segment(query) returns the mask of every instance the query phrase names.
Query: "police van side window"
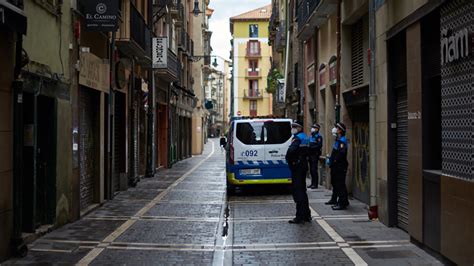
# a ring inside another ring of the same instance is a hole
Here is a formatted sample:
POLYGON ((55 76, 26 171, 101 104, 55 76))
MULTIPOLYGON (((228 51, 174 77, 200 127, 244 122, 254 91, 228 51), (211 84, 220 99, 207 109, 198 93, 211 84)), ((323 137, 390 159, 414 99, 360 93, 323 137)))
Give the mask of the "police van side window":
POLYGON ((291 124, 288 122, 266 122, 265 125, 265 129, 266 127, 268 137, 266 141, 266 144, 283 144, 291 138, 291 124))
POLYGON ((247 145, 253 145, 276 144, 282 144, 289 140, 291 136, 291 124, 288 122, 247 122, 237 123, 236 130, 236 135, 239 140, 243 143, 247 145))
POLYGON ((260 145, 265 144, 265 132, 263 129, 263 123, 255 123, 244 122, 240 123, 237 123, 236 134, 237 138, 243 143, 247 145, 260 145))

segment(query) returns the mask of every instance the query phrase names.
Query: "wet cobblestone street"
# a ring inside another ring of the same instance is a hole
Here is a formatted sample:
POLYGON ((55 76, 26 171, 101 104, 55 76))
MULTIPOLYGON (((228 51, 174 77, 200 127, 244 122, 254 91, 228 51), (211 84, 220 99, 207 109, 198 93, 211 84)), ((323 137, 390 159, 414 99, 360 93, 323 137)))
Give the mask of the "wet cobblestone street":
POLYGON ((179 264, 210 265, 276 264, 351 265, 434 265, 441 263, 410 242, 408 234, 397 228, 389 228, 377 221, 368 221, 365 205, 353 199, 348 210, 336 212, 324 204, 331 192, 321 189, 308 191, 313 221, 302 225, 289 224, 287 220, 293 218, 295 207, 287 188, 273 187, 259 187, 238 191, 234 196, 227 196, 225 190, 225 155, 219 150, 216 139, 207 143, 204 154, 177 163, 172 169, 160 169, 154 178, 143 178, 136 187, 120 193, 113 199, 77 221, 45 235, 30 245, 28 254, 25 258, 8 260, 5 264, 45 264, 138 265, 179 264), (224 218, 227 209, 229 213, 227 223, 224 218), (228 233, 224 238, 223 231, 228 233))

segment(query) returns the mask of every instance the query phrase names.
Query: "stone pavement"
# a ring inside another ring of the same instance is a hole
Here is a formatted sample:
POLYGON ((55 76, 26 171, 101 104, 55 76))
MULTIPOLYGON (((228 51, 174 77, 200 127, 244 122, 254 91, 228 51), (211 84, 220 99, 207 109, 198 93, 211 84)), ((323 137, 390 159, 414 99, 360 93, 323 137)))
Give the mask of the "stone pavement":
POLYGON ((364 204, 352 199, 349 210, 335 212, 324 204, 330 192, 322 189, 309 191, 310 203, 312 209, 313 221, 302 225, 291 225, 286 221, 294 215, 295 207, 287 187, 264 186, 245 189, 232 196, 227 196, 225 192, 225 158, 219 149, 217 140, 211 140, 206 146, 203 154, 177 163, 173 168, 160 170, 154 178, 144 179, 135 187, 120 193, 113 199, 75 223, 71 223, 44 236, 33 243, 27 256, 21 259, 12 259, 4 264, 39 264, 146 265, 171 264, 222 265, 264 264, 355 265, 435 265, 441 263, 408 241, 410 237, 398 228, 389 228, 378 222, 368 221, 364 204))

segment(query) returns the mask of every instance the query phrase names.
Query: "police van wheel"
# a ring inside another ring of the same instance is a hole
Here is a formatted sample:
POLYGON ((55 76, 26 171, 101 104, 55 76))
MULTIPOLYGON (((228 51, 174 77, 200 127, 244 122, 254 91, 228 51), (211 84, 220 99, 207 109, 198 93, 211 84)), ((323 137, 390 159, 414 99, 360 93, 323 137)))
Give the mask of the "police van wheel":
POLYGON ((236 187, 228 182, 226 184, 226 191, 228 195, 234 195, 236 191, 236 187))

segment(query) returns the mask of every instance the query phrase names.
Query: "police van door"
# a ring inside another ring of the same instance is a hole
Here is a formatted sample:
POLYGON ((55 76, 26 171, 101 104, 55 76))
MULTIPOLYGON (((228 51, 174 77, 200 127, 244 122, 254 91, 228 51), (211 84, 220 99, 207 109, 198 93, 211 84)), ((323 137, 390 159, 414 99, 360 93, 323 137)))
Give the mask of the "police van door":
POLYGON ((273 120, 265 121, 264 126, 266 134, 265 156, 264 160, 274 164, 282 164, 286 163, 285 158, 287 150, 291 143, 291 120, 285 120, 273 120))
MULTIPOLYGON (((261 164, 265 158, 265 147, 266 133, 264 129, 264 121, 246 120, 242 121, 236 121, 234 144, 234 150, 235 164, 250 168, 253 166, 261 164)), ((245 175, 260 175, 260 169, 254 168, 256 169, 249 169, 254 172, 245 173, 245 175)))

